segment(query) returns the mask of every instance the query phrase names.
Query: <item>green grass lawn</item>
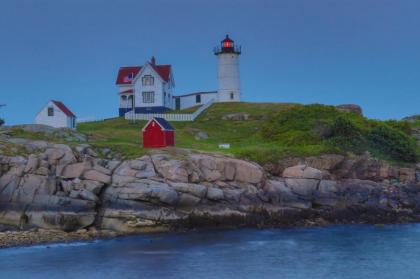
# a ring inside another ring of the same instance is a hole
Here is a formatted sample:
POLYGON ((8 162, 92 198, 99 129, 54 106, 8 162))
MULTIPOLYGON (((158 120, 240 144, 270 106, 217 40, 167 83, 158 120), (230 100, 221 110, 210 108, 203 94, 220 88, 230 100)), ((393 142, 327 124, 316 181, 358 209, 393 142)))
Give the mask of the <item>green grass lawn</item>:
MULTIPOLYGON (((262 122, 272 114, 289 108, 294 105, 291 104, 257 103, 218 103, 213 105, 208 109, 194 122, 170 122, 176 130, 175 137, 177 147, 197 150, 210 151, 214 151, 236 155, 239 155, 248 148, 275 149, 282 150, 283 148, 264 141, 259 132, 262 122), (237 121, 221 120, 224 115, 238 112, 245 112, 250 114, 250 119, 247 121, 237 121), (203 140, 195 140, 195 134, 199 131, 206 132, 210 138, 203 140), (229 143, 232 147, 227 150, 218 148, 219 143, 229 143)), ((128 157, 133 157, 141 155, 148 151, 142 148, 142 139, 141 130, 147 121, 127 121, 122 118, 118 118, 99 122, 92 122, 82 123, 78 125, 78 131, 89 135, 90 139, 95 146, 104 147, 110 147, 114 149, 128 157)))
MULTIPOLYGON (((208 108, 195 122, 170 122, 176 130, 175 135, 176 147, 230 154, 239 158, 246 158, 262 163, 275 161, 285 156, 298 156, 317 155, 325 153, 343 153, 355 151, 351 146, 337 144, 337 142, 323 137, 318 130, 334 126, 335 120, 341 117, 350 122, 357 133, 368 135, 378 121, 369 120, 359 115, 339 111, 329 106, 304 106, 295 104, 275 103, 217 103, 208 108), (250 115, 248 120, 241 121, 223 120, 223 115, 244 112, 250 115), (195 140, 195 134, 199 131, 206 132, 210 138, 203 140, 195 140), (230 143, 231 149, 218 149, 219 143, 230 143)), ((142 148, 142 135, 141 130, 147 121, 127 121, 121 118, 117 118, 104 121, 83 123, 78 125, 78 131, 88 135, 92 145, 100 147, 109 147, 129 158, 140 156, 148 151, 142 148)), ((373 154, 385 158, 386 152, 366 144, 361 146, 373 154)))

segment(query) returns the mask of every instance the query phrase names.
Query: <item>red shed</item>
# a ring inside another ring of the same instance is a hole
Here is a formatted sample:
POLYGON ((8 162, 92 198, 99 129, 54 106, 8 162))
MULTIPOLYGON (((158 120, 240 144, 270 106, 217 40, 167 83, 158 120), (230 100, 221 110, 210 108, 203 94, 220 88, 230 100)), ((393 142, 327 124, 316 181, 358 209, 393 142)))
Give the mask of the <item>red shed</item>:
POLYGON ((171 146, 175 146, 174 133, 175 129, 163 118, 154 117, 153 119, 149 120, 142 130, 143 134, 143 147, 148 148, 153 148, 171 146))

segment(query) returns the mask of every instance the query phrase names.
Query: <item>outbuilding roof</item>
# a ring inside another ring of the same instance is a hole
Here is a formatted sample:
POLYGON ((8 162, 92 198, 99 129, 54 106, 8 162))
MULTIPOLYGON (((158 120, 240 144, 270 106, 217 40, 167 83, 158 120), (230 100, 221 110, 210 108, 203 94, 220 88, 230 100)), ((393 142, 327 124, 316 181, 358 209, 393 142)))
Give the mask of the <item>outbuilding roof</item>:
POLYGON ((51 101, 67 116, 70 117, 76 117, 75 114, 72 113, 62 102, 54 100, 51 101))
POLYGON ((156 121, 161 128, 166 131, 173 131, 175 130, 168 121, 163 118, 157 117, 153 117, 155 118, 150 119, 144 127, 143 130, 144 131, 147 126, 153 121, 156 121))

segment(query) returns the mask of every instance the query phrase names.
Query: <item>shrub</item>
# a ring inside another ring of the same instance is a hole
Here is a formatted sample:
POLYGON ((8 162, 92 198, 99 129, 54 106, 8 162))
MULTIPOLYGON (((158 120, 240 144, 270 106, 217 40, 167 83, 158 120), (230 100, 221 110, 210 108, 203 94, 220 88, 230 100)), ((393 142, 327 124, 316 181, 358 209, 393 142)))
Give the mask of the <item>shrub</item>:
POLYGON ((407 162, 415 162, 417 159, 416 147, 416 143, 415 139, 409 136, 400 130, 383 123, 379 123, 370 132, 367 137, 371 145, 375 148, 381 151, 387 155, 391 158, 395 160, 399 160, 407 162))
POLYGON ((351 120, 342 116, 338 116, 332 124, 331 127, 330 143, 335 146, 339 147, 346 150, 352 151, 358 153, 363 152, 365 147, 364 140, 362 135, 362 131, 353 124, 351 120))
POLYGON ((5 121, 4 120, 0 118, 0 126, 4 125, 5 121))
POLYGON ((389 121, 385 121, 384 123, 391 127, 400 131, 408 135, 411 135, 411 126, 409 122, 408 121, 404 121, 388 120, 389 121))

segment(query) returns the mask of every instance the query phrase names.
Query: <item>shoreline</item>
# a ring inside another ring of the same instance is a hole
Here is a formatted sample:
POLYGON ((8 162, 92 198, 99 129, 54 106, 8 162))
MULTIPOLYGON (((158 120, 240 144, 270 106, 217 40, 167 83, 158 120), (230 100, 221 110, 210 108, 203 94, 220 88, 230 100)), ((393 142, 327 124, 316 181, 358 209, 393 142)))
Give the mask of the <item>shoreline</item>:
POLYGON ((126 232, 118 232, 107 230, 96 230, 95 228, 83 229, 73 232, 65 232, 60 230, 36 229, 21 231, 6 231, 0 232, 0 250, 11 248, 18 248, 31 247, 39 245, 69 244, 81 242, 86 243, 93 242, 99 240, 109 240, 121 237, 136 236, 151 234, 167 234, 187 232, 215 230, 231 230, 254 229, 283 229, 324 228, 332 226, 370 225, 380 227, 388 225, 420 224, 420 216, 408 220, 393 222, 371 222, 363 221, 333 222, 329 222, 322 218, 299 220, 295 221, 298 223, 291 225, 271 225, 249 226, 250 225, 237 226, 227 225, 215 227, 204 227, 177 229, 167 229, 145 228, 143 232, 128 233, 126 232))

